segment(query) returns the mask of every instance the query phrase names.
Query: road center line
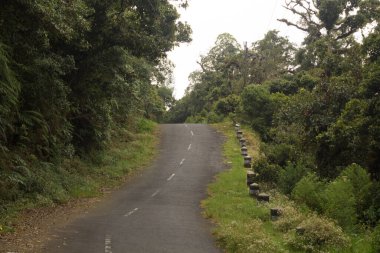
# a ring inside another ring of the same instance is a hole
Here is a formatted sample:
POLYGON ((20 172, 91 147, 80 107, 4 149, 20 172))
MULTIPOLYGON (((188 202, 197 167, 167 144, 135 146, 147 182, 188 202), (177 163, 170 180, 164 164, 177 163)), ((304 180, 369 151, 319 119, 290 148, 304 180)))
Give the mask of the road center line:
POLYGON ((185 159, 182 159, 180 163, 180 166, 184 163, 185 159))
POLYGON ((104 252, 107 253, 112 253, 112 239, 110 235, 106 235, 105 238, 105 248, 104 252))
POLYGON ((192 145, 191 143, 188 147, 188 150, 190 150, 192 145))
POLYGON ((131 211, 125 214, 124 217, 127 217, 131 215, 140 209, 136 208, 131 211))
POLYGON ((191 135, 194 136, 193 130, 192 132, 191 130, 191 135))
POLYGON ((189 125, 185 124, 185 127, 188 128, 188 126, 189 125))
POLYGON ((155 197, 160 191, 159 189, 155 191, 151 196, 151 197, 155 197))
POLYGON ((176 175, 174 173, 166 180, 169 181, 176 175))

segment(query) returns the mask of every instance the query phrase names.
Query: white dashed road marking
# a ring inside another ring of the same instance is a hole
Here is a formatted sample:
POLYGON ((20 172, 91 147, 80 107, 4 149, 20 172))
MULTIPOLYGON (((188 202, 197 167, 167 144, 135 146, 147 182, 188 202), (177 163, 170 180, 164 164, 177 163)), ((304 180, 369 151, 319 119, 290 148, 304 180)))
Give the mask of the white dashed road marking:
POLYGON ((190 150, 192 145, 191 143, 188 147, 188 150, 190 150))
POLYGON ((191 135, 194 136, 193 130, 192 132, 191 130, 191 135))
POLYGON ((155 191, 151 196, 152 197, 154 197, 161 191, 159 190, 155 191))
POLYGON ((105 238, 105 248, 104 252, 107 253, 112 253, 112 240, 110 235, 106 235, 105 238))
POLYGON ((131 215, 140 209, 136 208, 131 211, 125 214, 124 216, 127 217, 131 215))
POLYGON ((176 175, 174 173, 166 180, 169 181, 176 175))
POLYGON ((185 159, 182 159, 180 163, 180 166, 184 163, 185 159))

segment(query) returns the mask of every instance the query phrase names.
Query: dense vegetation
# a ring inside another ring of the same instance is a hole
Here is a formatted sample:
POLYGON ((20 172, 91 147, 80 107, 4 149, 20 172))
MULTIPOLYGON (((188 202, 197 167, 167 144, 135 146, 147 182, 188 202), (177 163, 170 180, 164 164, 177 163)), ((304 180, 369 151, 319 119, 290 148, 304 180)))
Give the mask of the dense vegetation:
MULTIPOLYGON (((126 140, 132 141, 134 134, 145 129, 138 129, 147 124, 142 118, 158 120, 172 101, 172 90, 166 85, 170 74, 171 65, 165 54, 180 42, 189 42, 191 31, 189 26, 178 21, 179 16, 175 5, 186 7, 186 1, 139 0, 34 0, 2 0, 0 10, 0 214, 2 219, 9 208, 9 204, 24 198, 38 200, 41 196, 50 198, 54 201, 61 201, 66 192, 72 191, 69 179, 76 175, 76 166, 66 162, 78 158, 84 159, 104 149, 113 135, 122 133, 126 140)), ((79 173, 83 180, 86 181, 86 173, 79 173)))
MULTIPOLYGON (((272 186, 263 182, 259 182, 261 192, 270 193, 270 203, 265 203, 257 201, 248 194, 246 182, 246 172, 242 167, 242 157, 239 151, 240 144, 236 137, 236 133, 230 121, 228 120, 212 125, 227 137, 223 149, 225 157, 230 165, 230 169, 220 173, 215 181, 208 188, 209 197, 202 202, 205 215, 217 223, 214 229, 214 234, 219 245, 228 252, 266 253, 279 252, 316 252, 321 253, 325 252, 356 253, 373 253, 378 252, 374 243, 378 237, 374 234, 364 232, 360 233, 352 233, 345 231, 332 219, 304 207, 280 192, 272 186), (270 215, 270 208, 281 208, 281 215, 276 219, 272 219, 270 215), (302 234, 296 232, 297 227, 301 227, 305 230, 302 234)), ((262 154, 259 147, 261 146, 259 136, 251 130, 249 126, 243 126, 244 137, 247 141, 247 147, 251 156, 255 159, 259 159, 262 154)))
POLYGON ((347 233, 358 232, 363 228, 375 228, 378 235, 380 216, 380 64, 380 2, 376 0, 346 0, 332 1, 290 0, 286 6, 293 14, 299 16, 299 22, 293 23, 285 19, 279 20, 304 31, 306 35, 302 45, 298 48, 276 31, 269 31, 262 40, 255 42, 249 47, 239 45, 230 34, 221 34, 208 54, 201 57, 199 64, 202 69, 192 73, 185 97, 179 100, 167 116, 168 121, 179 122, 217 122, 228 116, 249 125, 259 134, 264 143, 262 147, 263 156, 254 162, 254 168, 260 175, 260 180, 279 189, 298 203, 318 213, 333 218, 347 233))

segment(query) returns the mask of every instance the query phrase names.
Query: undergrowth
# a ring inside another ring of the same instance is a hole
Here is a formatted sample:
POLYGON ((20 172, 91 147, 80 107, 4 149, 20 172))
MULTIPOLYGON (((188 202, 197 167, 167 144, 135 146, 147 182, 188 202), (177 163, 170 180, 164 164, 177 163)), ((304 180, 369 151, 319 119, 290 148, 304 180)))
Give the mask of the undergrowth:
MULTIPOLYGON (((371 248, 371 236, 363 233, 354 235, 345 233, 334 221, 314 213, 302 206, 298 205, 269 185, 260 185, 269 194, 271 198, 269 203, 259 203, 249 196, 248 189, 246 185, 246 171, 243 167, 243 159, 240 153, 240 146, 237 140, 232 124, 224 122, 212 125, 227 137, 223 149, 226 162, 230 165, 230 169, 217 175, 215 182, 208 186, 209 197, 202 202, 205 216, 212 219, 217 225, 214 231, 218 244, 227 252, 301 252, 369 252, 373 252, 371 248), (278 220, 272 221, 270 217, 270 208, 280 207, 284 211, 278 220), (297 234, 296 229, 299 225, 306 230, 302 235, 297 234)), ((260 141, 258 137, 246 128, 243 128, 244 138, 248 139, 248 152, 255 160, 260 158, 260 141)))
POLYGON ((57 164, 36 161, 29 161, 25 166, 28 172, 23 178, 19 178, 18 187, 11 189, 15 192, 9 193, 8 189, 9 198, 3 198, 0 202, 0 234, 5 233, 12 232, 18 217, 23 210, 47 206, 52 206, 61 204, 77 198, 86 198, 100 196, 105 190, 117 187, 125 181, 125 177, 138 169, 147 165, 155 155, 157 139, 157 128, 154 122, 143 119, 141 119, 132 131, 125 128, 120 128, 115 131, 112 139, 106 148, 102 151, 93 152, 85 157, 74 157, 71 159, 65 159, 61 163, 57 164))

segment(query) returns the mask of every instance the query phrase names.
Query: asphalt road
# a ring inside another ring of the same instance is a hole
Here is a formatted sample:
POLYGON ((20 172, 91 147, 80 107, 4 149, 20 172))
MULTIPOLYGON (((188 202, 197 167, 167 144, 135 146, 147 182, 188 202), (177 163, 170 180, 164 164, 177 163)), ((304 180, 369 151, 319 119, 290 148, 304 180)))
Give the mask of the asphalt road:
POLYGON ((200 201, 206 197, 207 184, 212 181, 214 175, 222 170, 221 143, 222 137, 207 125, 191 124, 185 124, 175 125, 161 125, 161 141, 159 146, 160 152, 153 165, 143 171, 143 173, 132 180, 89 213, 62 228, 57 228, 54 232, 55 239, 46 246, 43 252, 60 253, 91 253, 141 253, 168 253, 173 252, 180 253, 189 252, 193 253, 202 252, 206 253, 221 252, 216 246, 211 234, 211 223, 201 216, 200 201))

